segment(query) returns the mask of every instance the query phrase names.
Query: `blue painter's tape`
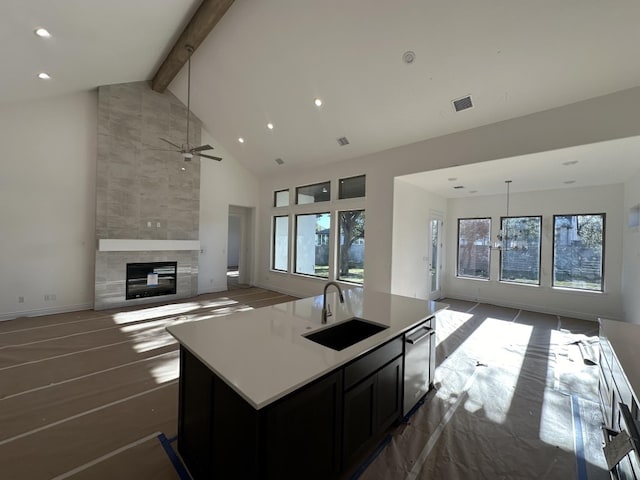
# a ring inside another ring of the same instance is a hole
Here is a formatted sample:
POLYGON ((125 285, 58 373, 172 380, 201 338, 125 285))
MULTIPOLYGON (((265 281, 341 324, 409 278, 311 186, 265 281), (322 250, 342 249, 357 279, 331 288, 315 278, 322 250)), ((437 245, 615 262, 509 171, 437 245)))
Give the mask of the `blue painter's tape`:
POLYGON ((191 476, 187 471, 181 460, 178 457, 170 444, 172 442, 162 433, 157 437, 170 460, 180 479, 181 480, 191 480, 191 476))
POLYGON ((392 439, 391 435, 386 435, 385 437, 379 444, 375 450, 365 461, 353 474, 350 478, 350 480, 357 480, 366 470, 369 466, 391 441, 392 439))
POLYGON ((579 398, 575 395, 571 395, 573 419, 576 454, 577 480, 587 480, 587 468, 584 450, 584 440, 580 412, 579 398))

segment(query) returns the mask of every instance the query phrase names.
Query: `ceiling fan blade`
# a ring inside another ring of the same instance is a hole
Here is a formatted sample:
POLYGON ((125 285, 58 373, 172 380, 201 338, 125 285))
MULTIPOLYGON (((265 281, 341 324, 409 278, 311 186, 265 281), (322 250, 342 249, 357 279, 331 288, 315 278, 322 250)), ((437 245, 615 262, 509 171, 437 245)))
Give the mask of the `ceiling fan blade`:
POLYGON ((211 150, 215 148, 208 144, 206 145, 204 145, 197 147, 192 148, 191 151, 193 153, 202 151, 207 150, 211 150))
POLYGON ((195 153, 193 154, 198 156, 218 161, 221 161, 222 159, 223 158, 208 155, 200 153, 195 153))
POLYGON ((177 151, 181 151, 182 149, 182 147, 172 142, 161 137, 159 137, 159 139, 173 146, 179 150, 177 151))

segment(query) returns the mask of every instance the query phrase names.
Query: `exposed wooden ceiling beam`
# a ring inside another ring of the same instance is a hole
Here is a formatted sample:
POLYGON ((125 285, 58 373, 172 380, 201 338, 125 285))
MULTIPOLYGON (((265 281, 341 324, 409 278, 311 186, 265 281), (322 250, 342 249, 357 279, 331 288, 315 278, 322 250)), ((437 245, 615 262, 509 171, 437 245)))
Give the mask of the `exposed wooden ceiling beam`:
POLYGON ((156 73, 152 81, 152 89, 157 92, 162 93, 175 77, 182 67, 188 61, 189 53, 186 48, 187 45, 193 46, 194 52, 230 7, 234 0, 203 0, 201 4, 183 31, 170 52, 156 73))

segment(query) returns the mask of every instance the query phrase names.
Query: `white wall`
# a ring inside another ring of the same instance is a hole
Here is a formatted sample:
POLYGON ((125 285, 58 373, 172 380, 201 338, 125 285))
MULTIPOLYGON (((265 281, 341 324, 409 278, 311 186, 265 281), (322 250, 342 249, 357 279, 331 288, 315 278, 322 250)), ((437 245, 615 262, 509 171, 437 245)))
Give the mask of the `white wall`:
POLYGON ((622 282, 624 319, 629 322, 636 323, 640 323, 640 228, 636 227, 632 229, 628 227, 628 216, 630 208, 640 204, 640 172, 624 184, 624 225, 623 248, 623 277, 622 282))
MULTIPOLYGON (((510 216, 529 216, 542 215, 541 270, 541 286, 519 285, 499 282, 499 251, 491 250, 490 281, 456 278, 456 248, 448 248, 444 281, 445 294, 451 297, 515 307, 594 320, 601 316, 618 319, 622 318, 622 228, 623 220, 622 207, 623 203, 622 185, 588 187, 510 194, 510 216), (605 278, 605 293, 571 291, 551 288, 552 270, 553 214, 573 214, 578 213, 606 213, 604 262, 605 278)), ((447 235, 451 245, 457 237, 457 218, 491 217, 491 240, 495 240, 500 227, 500 217, 506 214, 506 195, 493 195, 459 199, 449 199, 447 235)))
POLYGON ((207 131, 203 128, 201 139, 203 143, 212 145, 215 149, 213 154, 224 159, 220 162, 201 158, 200 213, 200 232, 201 252, 199 262, 198 290, 200 294, 210 292, 227 290, 227 253, 229 210, 230 205, 246 207, 256 207, 258 195, 258 179, 223 149, 207 131))
POLYGON ((387 292, 391 292, 393 240, 393 200, 394 178, 402 175, 453 166, 509 157, 614 139, 640 135, 640 109, 635 108, 640 102, 640 87, 554 109, 466 131, 424 141, 325 166, 293 170, 280 170, 260 180, 258 265, 257 280, 260 285, 299 295, 316 294, 322 290, 323 281, 270 272, 271 217, 275 212, 271 207, 274 190, 359 174, 367 174, 367 196, 366 201, 367 217, 366 236, 365 283, 368 288, 387 292))
MULTIPOLYGON (((440 213, 444 218, 445 229, 447 224, 446 212, 447 206, 447 200, 400 179, 396 179, 394 184, 392 274, 391 293, 424 299, 429 299, 429 262, 431 253, 430 232, 429 220, 432 213, 440 213)), ((445 234, 444 242, 446 253, 447 238, 445 234)))
POLYGON ((95 192, 97 125, 97 92, 87 92, 42 100, 0 105, 0 319, 89 308, 93 305, 95 233, 95 192), (55 300, 44 301, 45 295, 55 295, 55 300), (19 303, 19 297, 24 297, 24 303, 19 303))

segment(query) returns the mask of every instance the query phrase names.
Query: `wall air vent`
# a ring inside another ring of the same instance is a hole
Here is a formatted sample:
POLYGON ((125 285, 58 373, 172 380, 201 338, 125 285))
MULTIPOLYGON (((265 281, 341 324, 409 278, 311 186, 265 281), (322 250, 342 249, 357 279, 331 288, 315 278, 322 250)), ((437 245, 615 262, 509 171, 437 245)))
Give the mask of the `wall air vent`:
POLYGON ((284 162, 282 158, 276 158, 274 161, 279 165, 285 164, 284 163, 284 162))
POLYGON ((348 139, 345 137, 341 137, 337 139, 337 141, 340 146, 344 146, 349 144, 350 143, 348 139))
POLYGON ((472 108, 473 106, 471 95, 467 95, 467 96, 452 101, 452 103, 456 112, 460 112, 460 111, 472 108))
POLYGON ((460 185, 457 185, 452 188, 456 189, 464 189, 464 186, 460 185))

